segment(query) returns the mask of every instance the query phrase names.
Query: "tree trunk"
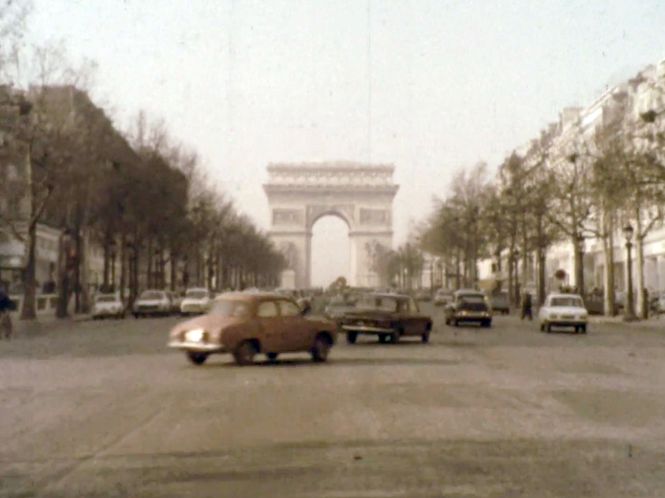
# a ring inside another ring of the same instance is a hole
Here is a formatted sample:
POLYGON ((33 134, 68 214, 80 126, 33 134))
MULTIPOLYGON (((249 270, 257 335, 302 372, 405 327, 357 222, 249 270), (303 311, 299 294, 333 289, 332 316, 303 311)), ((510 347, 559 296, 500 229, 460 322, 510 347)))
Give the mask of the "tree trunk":
POLYGON ((544 303, 546 296, 546 248, 540 246, 537 251, 538 277, 538 295, 537 297, 539 305, 543 305, 541 304, 544 303))
POLYGON ((603 283, 604 289, 604 303, 603 301, 604 313, 607 317, 616 315, 615 289, 614 262, 614 225, 612 216, 604 212, 604 228, 603 226, 604 238, 602 236, 604 261, 603 283))
POLYGON ((580 241, 576 235, 573 235, 571 240, 572 240, 574 251, 574 261, 575 281, 575 285, 577 293, 584 296, 584 277, 583 254, 583 241, 580 241))
POLYGON ((27 239, 28 250, 27 253, 27 259, 24 271, 24 293, 20 320, 28 320, 36 318, 36 281, 35 277, 36 269, 36 237, 37 239, 36 226, 36 221, 28 224, 27 239))
POLYGON ((644 237, 639 235, 636 239, 635 249, 636 269, 636 276, 635 274, 637 293, 637 308, 636 312, 637 316, 644 319, 648 318, 648 304, 645 298, 644 260, 644 237))
POLYGON ((170 288, 172 291, 176 291, 177 277, 177 255, 174 253, 170 253, 170 288))

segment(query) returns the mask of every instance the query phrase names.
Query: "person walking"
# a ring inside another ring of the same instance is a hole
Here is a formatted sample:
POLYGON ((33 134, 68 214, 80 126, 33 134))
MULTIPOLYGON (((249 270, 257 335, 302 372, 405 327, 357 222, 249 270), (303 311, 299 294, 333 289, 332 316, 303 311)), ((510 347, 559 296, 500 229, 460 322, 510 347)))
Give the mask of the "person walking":
POLYGON ((13 329, 10 313, 14 308, 14 304, 7 294, 5 290, 4 286, 0 285, 0 339, 6 338, 8 340, 12 337, 13 329))
POLYGON ((523 292, 522 296, 521 307, 521 320, 524 320, 527 315, 531 322, 533 318, 532 309, 532 300, 530 292, 523 292))

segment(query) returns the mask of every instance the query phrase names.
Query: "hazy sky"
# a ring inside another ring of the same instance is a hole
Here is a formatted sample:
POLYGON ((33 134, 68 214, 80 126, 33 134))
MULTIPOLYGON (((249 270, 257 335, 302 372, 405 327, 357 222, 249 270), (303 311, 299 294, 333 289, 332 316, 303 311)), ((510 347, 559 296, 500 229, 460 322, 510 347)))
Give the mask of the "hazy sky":
MULTIPOLYGON (((665 0, 597 1, 345 0, 205 0, 36 0, 30 23, 31 40, 64 39, 73 56, 93 58, 99 65, 94 95, 111 110, 120 127, 140 108, 165 119, 173 135, 200 151, 213 177, 221 181, 240 207, 267 229, 268 211, 261 186, 268 162, 343 159, 394 163, 400 190, 395 203, 396 243, 404 240, 410 220, 419 220, 429 211, 432 196, 444 192, 452 172, 483 159, 494 167, 507 152, 532 138, 566 106, 588 103, 609 85, 624 80, 645 65, 665 57, 665 0)), ((329 239, 339 238, 339 229, 329 239)))

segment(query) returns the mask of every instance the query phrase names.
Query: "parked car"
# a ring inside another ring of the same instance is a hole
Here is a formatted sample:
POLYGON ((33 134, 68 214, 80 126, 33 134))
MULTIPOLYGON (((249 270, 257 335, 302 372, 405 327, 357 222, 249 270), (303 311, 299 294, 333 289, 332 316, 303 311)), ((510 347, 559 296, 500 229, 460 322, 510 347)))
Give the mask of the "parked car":
POLYGON ((434 297, 434 306, 445 306, 453 302, 453 291, 446 289, 438 289, 434 297))
POLYGON ((491 327, 492 319, 491 309, 486 297, 481 291, 470 289, 462 289, 455 292, 453 296, 453 302, 445 307, 445 323, 448 325, 457 326, 461 323, 478 323, 483 327, 491 327))
POLYGON ((432 318, 421 313, 415 300, 408 295, 383 293, 371 293, 363 296, 357 301, 355 310, 346 312, 340 322, 342 331, 346 333, 347 343, 355 344, 359 335, 376 335, 381 343, 398 343, 403 336, 413 336, 420 337, 423 343, 428 343, 432 327, 432 318))
POLYGON ((429 290, 425 289, 421 289, 415 292, 415 299, 418 301, 427 302, 431 301, 432 297, 431 293, 429 290))
POLYGON ((355 309, 355 299, 348 299, 343 296, 339 295, 337 296, 333 296, 325 307, 324 312, 324 316, 329 319, 335 321, 342 319, 345 314, 355 309))
POLYGON ((257 354, 262 353, 271 361, 275 361, 279 354, 290 352, 309 352, 314 362, 324 362, 337 338, 336 325, 330 321, 308 317, 297 305, 293 299, 274 293, 227 293, 215 299, 208 313, 178 324, 170 331, 168 346, 184 352, 192 363, 199 365, 204 363, 210 354, 230 353, 239 365, 251 364, 257 354))
POLYGON ((554 293, 547 296, 544 304, 540 309, 539 313, 540 331, 551 332, 553 327, 573 327, 576 333, 587 333, 588 312, 581 297, 576 294, 568 294, 554 293))
POLYGON ((489 296, 490 306, 493 313, 510 314, 510 302, 509 297, 507 292, 503 291, 493 293, 489 296))
POLYGON ((191 288, 186 290, 185 295, 181 302, 180 308, 180 312, 182 315, 195 314, 201 314, 207 312, 211 302, 211 295, 209 290, 205 288, 191 288))
POLYGON ((95 296, 92 311, 92 319, 100 319, 108 317, 120 318, 124 318, 125 314, 124 305, 118 293, 112 293, 108 294, 99 294, 95 296))
POLYGON ((160 290, 144 290, 134 303, 133 308, 133 314, 135 318, 158 315, 169 315, 171 308, 171 301, 166 291, 160 290))

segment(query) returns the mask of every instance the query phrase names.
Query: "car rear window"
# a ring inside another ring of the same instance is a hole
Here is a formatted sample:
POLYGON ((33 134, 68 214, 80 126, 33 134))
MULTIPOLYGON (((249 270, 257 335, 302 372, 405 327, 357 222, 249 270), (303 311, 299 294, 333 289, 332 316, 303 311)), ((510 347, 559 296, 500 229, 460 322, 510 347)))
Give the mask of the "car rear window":
POLYGON ((364 296, 357 302, 357 307, 367 309, 395 312, 398 308, 398 300, 392 297, 376 296, 364 296))
POLYGON ((583 307, 583 303, 582 303, 581 299, 573 297, 557 297, 551 299, 551 306, 556 307, 583 307))
POLYGON ((208 297, 208 292, 207 292, 203 290, 190 290, 186 292, 186 297, 188 298, 199 299, 203 299, 207 297, 208 297))
POLYGON ((141 294, 140 298, 143 299, 161 299, 165 296, 162 292, 156 291, 145 291, 141 294))

